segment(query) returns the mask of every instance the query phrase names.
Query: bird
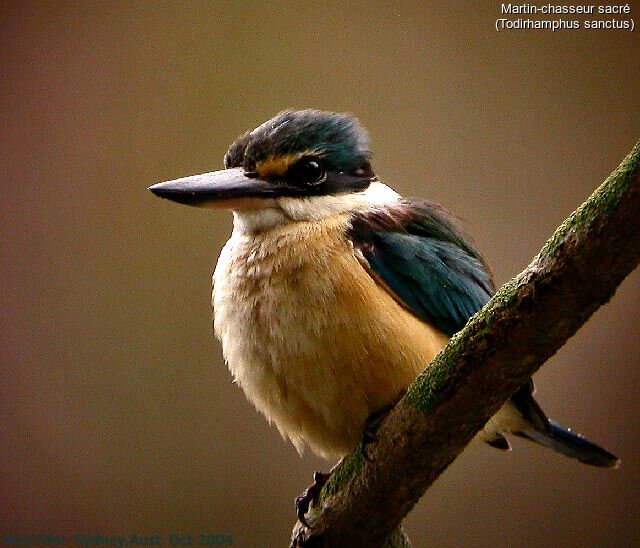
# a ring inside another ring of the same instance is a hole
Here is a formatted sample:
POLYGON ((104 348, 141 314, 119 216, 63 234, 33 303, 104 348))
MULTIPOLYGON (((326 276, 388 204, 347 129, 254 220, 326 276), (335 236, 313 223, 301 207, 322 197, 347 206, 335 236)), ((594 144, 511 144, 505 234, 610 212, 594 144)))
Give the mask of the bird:
MULTIPOLYGON (((233 214, 233 233, 221 251, 213 276, 214 330, 234 380, 260 413, 301 452, 306 448, 327 459, 340 459, 358 446, 373 415, 392 406, 446 344, 491 298, 496 289, 489 266, 451 212, 429 200, 405 198, 381 181, 372 168, 368 134, 354 115, 308 109, 286 110, 235 139, 224 156, 222 170, 171 180, 148 187, 156 196, 192 206, 230 209, 233 214)), ((615 455, 549 419, 533 397, 534 385, 530 379, 490 419, 476 438, 504 451, 511 448, 507 436, 513 435, 530 440, 580 462, 599 467, 615 467, 619 461, 615 455)))

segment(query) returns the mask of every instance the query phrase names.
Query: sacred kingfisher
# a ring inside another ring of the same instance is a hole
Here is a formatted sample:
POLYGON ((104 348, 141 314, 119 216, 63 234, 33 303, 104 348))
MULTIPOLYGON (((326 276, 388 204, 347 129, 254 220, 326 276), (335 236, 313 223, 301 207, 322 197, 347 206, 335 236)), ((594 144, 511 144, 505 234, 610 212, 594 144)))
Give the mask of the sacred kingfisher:
MULTIPOLYGON (((232 209, 234 221, 232 236, 223 248, 213 276, 214 329, 233 377, 250 401, 301 452, 305 446, 325 458, 339 458, 357 447, 370 415, 395 403, 409 384, 494 293, 494 284, 487 264, 450 213, 432 202, 404 198, 379 180, 371 166, 367 135, 354 116, 313 110, 287 110, 236 139, 224 157, 224 169, 153 185, 149 188, 155 195, 188 205, 232 209)), ((550 421, 533 398, 533 383, 529 380, 489 421, 477 437, 499 449, 510 449, 505 433, 529 439, 587 464, 606 467, 618 464, 613 454, 550 421)))

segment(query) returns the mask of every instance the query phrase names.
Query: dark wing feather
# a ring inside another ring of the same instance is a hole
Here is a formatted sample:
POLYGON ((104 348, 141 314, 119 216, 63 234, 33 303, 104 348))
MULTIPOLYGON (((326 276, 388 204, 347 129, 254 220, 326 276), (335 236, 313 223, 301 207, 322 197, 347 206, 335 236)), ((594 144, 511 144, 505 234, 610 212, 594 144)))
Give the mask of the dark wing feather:
POLYGON ((472 315, 488 301, 494 290, 490 273, 484 262, 452 218, 440 207, 428 202, 416 202, 405 200, 395 205, 354 215, 349 236, 371 274, 380 281, 394 294, 395 298, 416 315, 449 336, 460 330, 472 315))

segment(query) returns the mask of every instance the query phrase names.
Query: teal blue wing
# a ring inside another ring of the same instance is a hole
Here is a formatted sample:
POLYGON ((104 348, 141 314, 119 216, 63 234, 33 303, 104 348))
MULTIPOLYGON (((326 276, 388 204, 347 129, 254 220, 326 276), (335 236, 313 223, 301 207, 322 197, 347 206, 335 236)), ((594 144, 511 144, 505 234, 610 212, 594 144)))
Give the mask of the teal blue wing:
POLYGON ((449 336, 460 330, 472 315, 486 303, 494 292, 494 288, 490 272, 483 260, 450 215, 433 203, 404 201, 395 206, 355 215, 352 219, 350 237, 370 273, 392 292, 397 300, 416 315, 449 336))

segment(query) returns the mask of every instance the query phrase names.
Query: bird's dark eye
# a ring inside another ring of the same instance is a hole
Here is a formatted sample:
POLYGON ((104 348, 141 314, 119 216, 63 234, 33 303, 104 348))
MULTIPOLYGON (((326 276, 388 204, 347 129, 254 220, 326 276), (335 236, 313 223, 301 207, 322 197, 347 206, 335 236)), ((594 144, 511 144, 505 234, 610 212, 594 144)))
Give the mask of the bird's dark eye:
POLYGON ((299 185, 315 185, 321 183, 325 177, 325 173, 319 161, 316 159, 303 158, 288 169, 287 178, 291 183, 299 185))

